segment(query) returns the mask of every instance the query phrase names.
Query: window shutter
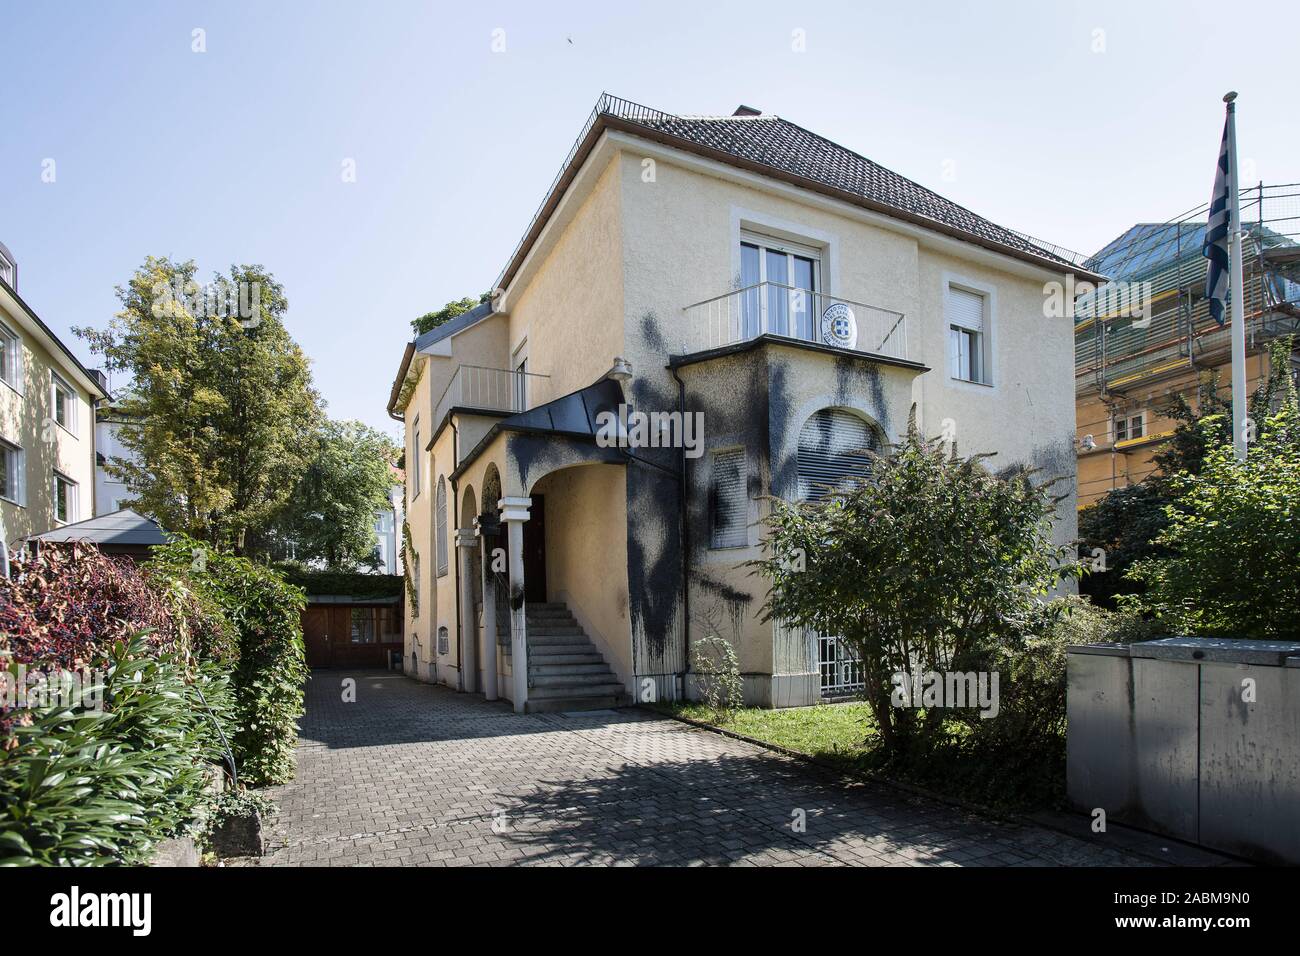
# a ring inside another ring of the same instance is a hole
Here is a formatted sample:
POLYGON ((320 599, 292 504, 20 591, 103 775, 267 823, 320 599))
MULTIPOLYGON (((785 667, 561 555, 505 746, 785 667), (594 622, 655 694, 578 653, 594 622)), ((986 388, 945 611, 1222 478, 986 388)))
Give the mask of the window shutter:
POLYGON ((447 514, 446 503, 446 491, 445 480, 440 477, 438 481, 435 503, 436 541, 436 572, 438 576, 446 575, 448 568, 447 514))
POLYGON ((712 548, 744 547, 748 542, 747 518, 748 514, 748 502, 744 449, 734 449, 714 453, 711 478, 710 501, 712 520, 712 548))
POLYGON ((880 443, 873 428, 859 416, 840 409, 822 409, 809 418, 799 435, 797 470, 798 480, 798 496, 800 500, 817 501, 827 496, 834 489, 843 488, 853 480, 870 478, 872 463, 867 451, 879 452, 880 443))
POLYGON ((976 332, 982 332, 984 327, 984 296, 949 286, 946 303, 947 321, 950 326, 955 325, 976 332))

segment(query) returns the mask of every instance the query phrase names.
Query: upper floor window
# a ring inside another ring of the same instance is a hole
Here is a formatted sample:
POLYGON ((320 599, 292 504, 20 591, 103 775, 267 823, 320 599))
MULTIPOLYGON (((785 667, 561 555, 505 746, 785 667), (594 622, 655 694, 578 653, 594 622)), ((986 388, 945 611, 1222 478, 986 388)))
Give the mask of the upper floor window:
POLYGON ((527 358, 523 358, 518 364, 515 370, 514 381, 513 411, 526 411, 528 407, 527 380, 527 358))
POLYGON ((52 398, 53 418, 61 426, 73 434, 77 433, 77 404, 76 393, 71 386, 56 374, 51 371, 52 385, 52 398))
POLYGON ((820 289, 820 257, 816 249, 749 233, 743 233, 740 252, 742 298, 740 303, 742 331, 745 339, 766 333, 817 341, 814 298, 820 289))
POLYGON ((56 471, 53 476, 54 510, 56 520, 62 523, 76 522, 78 513, 78 484, 61 473, 56 471))
POLYGON ((15 265, 0 251, 0 278, 11 288, 15 288, 15 265))
POLYGON ((448 571, 448 539, 446 482, 444 478, 440 476, 438 480, 435 502, 436 548, 436 574, 440 577, 446 575, 448 571))
POLYGON ((410 486, 410 495, 412 501, 418 498, 421 488, 421 473, 420 464, 423 453, 419 419, 417 414, 413 428, 413 443, 408 455, 408 471, 410 486))
POLYGON ((1116 416, 1114 432, 1116 443, 1145 436, 1145 416, 1143 411, 1126 416, 1116 416))
POLYGON ((989 385, 987 342, 987 301, 984 295, 951 285, 945 295, 945 318, 947 322, 949 374, 952 379, 989 385))
POLYGON ((20 505, 24 503, 23 485, 24 477, 24 461, 23 450, 18 446, 0 439, 0 498, 20 505))
POLYGON ((16 390, 22 392, 22 345, 20 337, 7 326, 0 322, 0 378, 16 390))
POLYGON ((713 452, 709 492, 711 547, 716 549, 743 547, 748 544, 748 530, 747 526, 748 508, 746 461, 744 448, 713 452))

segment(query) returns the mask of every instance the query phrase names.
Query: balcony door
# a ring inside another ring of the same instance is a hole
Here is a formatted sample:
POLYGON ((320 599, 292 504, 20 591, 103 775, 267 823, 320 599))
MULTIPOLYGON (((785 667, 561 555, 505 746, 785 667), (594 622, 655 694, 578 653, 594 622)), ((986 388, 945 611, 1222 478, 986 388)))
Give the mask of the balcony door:
POLYGON ((788 336, 811 341, 818 341, 815 319, 815 303, 820 284, 820 260, 816 250, 793 243, 744 232, 741 243, 741 323, 742 341, 764 333, 788 336))

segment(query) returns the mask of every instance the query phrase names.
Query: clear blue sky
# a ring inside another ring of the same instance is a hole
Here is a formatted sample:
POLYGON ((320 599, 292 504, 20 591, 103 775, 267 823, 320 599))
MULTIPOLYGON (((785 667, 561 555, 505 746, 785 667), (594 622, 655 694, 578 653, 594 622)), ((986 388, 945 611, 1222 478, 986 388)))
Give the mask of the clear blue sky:
POLYGON ((384 408, 412 317, 491 286, 602 89, 669 112, 719 115, 745 102, 821 133, 1005 225, 1092 253, 1136 220, 1164 220, 1209 198, 1222 121, 1222 92, 1239 90, 1239 140, 1245 173, 1272 183, 1300 181, 1300 126, 1293 109, 1300 5, 1292 2, 1172 3, 767 3, 541 4, 397 2, 0 2, 0 47, 4 92, 0 116, 0 236, 18 259, 23 297, 89 363, 91 356, 69 327, 105 324, 117 307, 113 291, 148 254, 196 259, 204 276, 233 262, 261 262, 287 286, 290 330, 306 350, 331 414, 393 430, 384 408), (205 29, 207 53, 191 52, 193 29, 205 29), (342 162, 356 160, 357 182, 342 183, 342 162), (55 159, 56 182, 40 181, 45 159, 55 159), (505 30, 506 52, 492 53, 492 32, 505 30), (796 28, 806 35, 806 53, 791 50, 796 28))

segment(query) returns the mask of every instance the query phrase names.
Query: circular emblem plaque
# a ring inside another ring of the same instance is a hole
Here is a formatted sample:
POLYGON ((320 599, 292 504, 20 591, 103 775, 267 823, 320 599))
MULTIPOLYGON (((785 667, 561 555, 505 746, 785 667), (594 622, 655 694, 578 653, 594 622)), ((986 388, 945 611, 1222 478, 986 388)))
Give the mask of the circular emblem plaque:
POLYGON ((849 306, 843 303, 834 303, 825 310, 821 318, 821 329, 823 341, 827 344, 852 349, 856 347, 857 331, 855 314, 849 306))

